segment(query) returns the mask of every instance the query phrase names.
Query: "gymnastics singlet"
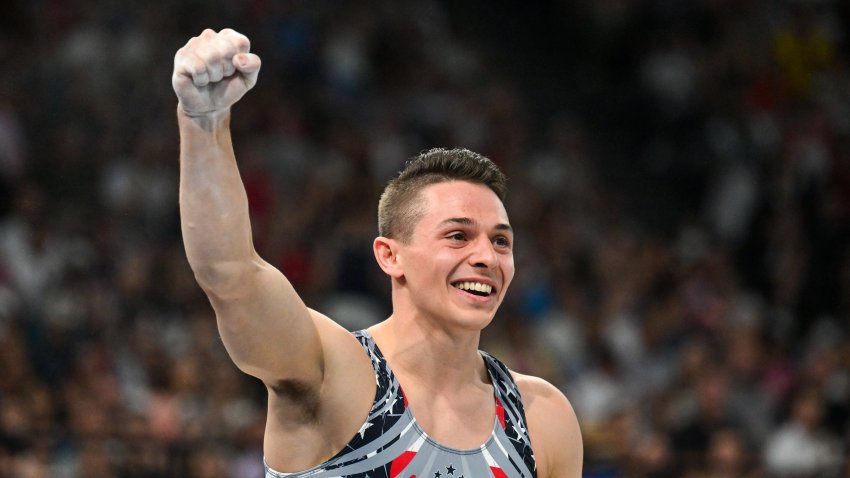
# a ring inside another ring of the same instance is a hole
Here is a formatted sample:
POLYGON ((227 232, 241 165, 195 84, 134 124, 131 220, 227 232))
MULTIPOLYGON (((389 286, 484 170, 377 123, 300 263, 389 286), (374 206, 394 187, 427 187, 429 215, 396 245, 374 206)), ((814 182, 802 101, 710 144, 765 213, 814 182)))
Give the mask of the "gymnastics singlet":
POLYGON ((492 434, 485 444, 478 448, 463 450, 448 448, 437 443, 420 428, 412 414, 400 385, 373 339, 365 329, 354 333, 369 355, 376 374, 377 388, 374 402, 366 421, 345 448, 325 463, 303 472, 283 473, 273 470, 266 464, 266 478, 485 478, 536 478, 536 466, 529 439, 522 402, 518 389, 505 365, 485 352, 481 352, 494 387, 496 417, 492 434))

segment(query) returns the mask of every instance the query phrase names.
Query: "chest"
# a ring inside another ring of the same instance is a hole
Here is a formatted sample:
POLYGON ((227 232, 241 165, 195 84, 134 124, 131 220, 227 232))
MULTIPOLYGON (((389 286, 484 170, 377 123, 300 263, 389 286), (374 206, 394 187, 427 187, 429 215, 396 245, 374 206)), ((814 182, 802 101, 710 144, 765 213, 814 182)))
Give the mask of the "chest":
MULTIPOLYGON (((525 419, 521 399, 505 367, 488 366, 492 385, 439 393, 432 388, 411 386, 411 390, 406 390, 384 361, 375 347, 372 351, 378 388, 368 417, 348 444, 332 458, 320 465, 286 477, 335 478, 403 478, 417 477, 454 478, 488 476, 511 478, 532 478, 537 476, 535 460, 525 426, 525 419)), ((285 476, 267 467, 266 478, 278 478, 285 476)))
POLYGON ((441 445, 456 449, 471 449, 479 447, 491 437, 498 423, 498 407, 492 386, 472 388, 453 393, 443 393, 431 391, 424 387, 403 388, 404 397, 416 424, 423 433, 441 445))

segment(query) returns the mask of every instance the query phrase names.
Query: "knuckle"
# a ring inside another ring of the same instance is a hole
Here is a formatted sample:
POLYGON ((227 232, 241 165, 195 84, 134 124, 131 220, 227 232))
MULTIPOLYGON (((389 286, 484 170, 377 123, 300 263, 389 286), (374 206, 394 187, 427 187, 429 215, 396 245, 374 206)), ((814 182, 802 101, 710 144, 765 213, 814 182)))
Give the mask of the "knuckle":
POLYGON ((222 38, 218 38, 213 45, 222 55, 226 59, 233 56, 236 51, 236 47, 232 42, 222 38))
POLYGON ((189 62, 187 66, 189 70, 192 75, 199 75, 207 73, 207 63, 200 59, 196 57, 189 62))
POLYGON ((244 51, 250 48, 250 42, 248 38, 244 35, 229 28, 221 30, 221 36, 225 38, 227 42, 235 48, 240 51, 244 51))
POLYGON ((204 61, 208 63, 213 63, 219 61, 220 53, 214 48, 210 44, 205 44, 196 50, 196 54, 204 61))
POLYGON ((246 37, 244 35, 240 35, 234 38, 234 42, 238 48, 246 50, 250 48, 250 40, 246 37))

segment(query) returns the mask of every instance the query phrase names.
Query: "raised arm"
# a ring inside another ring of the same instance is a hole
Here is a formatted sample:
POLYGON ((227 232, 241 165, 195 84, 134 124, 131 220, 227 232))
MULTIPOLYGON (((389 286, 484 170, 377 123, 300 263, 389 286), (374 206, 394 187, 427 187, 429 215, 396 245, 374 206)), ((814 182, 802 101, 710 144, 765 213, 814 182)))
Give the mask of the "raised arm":
POLYGON ((182 233, 188 259, 197 280, 209 298, 216 313, 218 326, 227 351, 239 369, 262 380, 272 388, 289 381, 316 388, 322 381, 323 356, 315 314, 308 310, 286 278, 276 269, 259 257, 253 246, 246 193, 239 174, 230 135, 230 109, 256 82, 261 62, 258 56, 250 52, 250 43, 246 37, 230 29, 217 32, 208 30, 190 40, 175 56, 172 84, 179 100, 177 112, 180 135, 180 206, 182 233))

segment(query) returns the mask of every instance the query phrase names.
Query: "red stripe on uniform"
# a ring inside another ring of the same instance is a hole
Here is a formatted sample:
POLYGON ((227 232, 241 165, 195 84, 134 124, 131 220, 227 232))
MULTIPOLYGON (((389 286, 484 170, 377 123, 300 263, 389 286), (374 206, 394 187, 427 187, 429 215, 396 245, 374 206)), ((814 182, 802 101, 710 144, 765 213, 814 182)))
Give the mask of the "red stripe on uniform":
POLYGON ((499 420, 501 426, 503 430, 506 429, 505 414, 505 409, 503 405, 498 398, 495 399, 496 405, 496 413, 499 420))
POLYGON ((415 456, 417 452, 411 451, 405 451, 398 457, 393 460, 391 466, 390 471, 389 478, 393 478, 397 477, 412 460, 415 456))
POLYGON ((493 474, 494 478, 508 478, 506 474, 505 474, 503 470, 497 467, 490 467, 491 471, 493 474))

